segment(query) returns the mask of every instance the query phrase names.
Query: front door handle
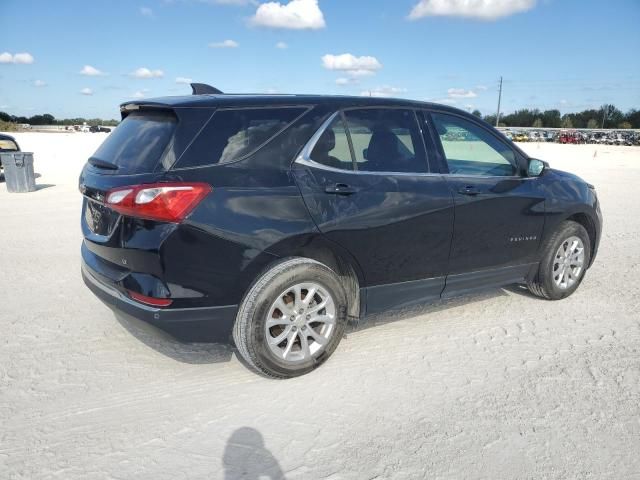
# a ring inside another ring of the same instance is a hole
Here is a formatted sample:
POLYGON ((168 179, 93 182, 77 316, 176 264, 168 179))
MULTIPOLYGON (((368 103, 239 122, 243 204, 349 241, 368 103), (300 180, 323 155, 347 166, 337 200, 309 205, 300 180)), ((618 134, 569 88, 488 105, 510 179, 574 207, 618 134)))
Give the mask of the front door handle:
POLYGON ((342 183, 338 183, 326 187, 325 192, 330 194, 345 195, 349 195, 357 193, 358 189, 342 183))
POLYGON ((465 195, 470 195, 472 196, 480 194, 480 192, 477 187, 471 185, 467 185, 460 188, 459 187, 458 193, 465 195))

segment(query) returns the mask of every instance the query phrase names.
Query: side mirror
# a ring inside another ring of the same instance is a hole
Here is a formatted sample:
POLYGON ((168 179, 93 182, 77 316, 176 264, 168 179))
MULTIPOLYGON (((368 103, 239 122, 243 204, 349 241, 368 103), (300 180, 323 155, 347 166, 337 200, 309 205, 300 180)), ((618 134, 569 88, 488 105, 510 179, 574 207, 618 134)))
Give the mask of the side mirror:
POLYGON ((547 164, 541 160, 533 158, 530 158, 528 164, 527 175, 530 177, 537 177, 541 175, 544 171, 547 166, 547 164))

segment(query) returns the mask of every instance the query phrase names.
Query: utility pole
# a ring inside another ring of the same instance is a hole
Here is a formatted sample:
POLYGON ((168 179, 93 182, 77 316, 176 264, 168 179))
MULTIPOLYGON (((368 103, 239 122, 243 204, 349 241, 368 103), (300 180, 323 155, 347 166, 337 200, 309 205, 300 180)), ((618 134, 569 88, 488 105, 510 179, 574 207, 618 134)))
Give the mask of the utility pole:
POLYGON ((502 86, 502 75, 500 78, 499 90, 499 94, 497 110, 496 119, 496 125, 494 126, 498 127, 499 125, 500 111, 501 100, 502 86))

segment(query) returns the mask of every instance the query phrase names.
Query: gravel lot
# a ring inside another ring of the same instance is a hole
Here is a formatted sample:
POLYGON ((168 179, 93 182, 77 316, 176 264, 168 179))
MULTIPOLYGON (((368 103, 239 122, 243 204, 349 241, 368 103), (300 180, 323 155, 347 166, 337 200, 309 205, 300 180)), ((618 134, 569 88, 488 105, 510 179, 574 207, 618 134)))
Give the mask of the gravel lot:
POLYGON ((78 174, 84 161, 104 138, 104 134, 16 134, 23 149, 35 152, 40 191, 29 194, 8 194, 0 183, 0 479, 176 479, 261 478, 314 479, 515 478, 640 479, 640 147, 539 144, 523 144, 531 154, 580 175, 597 186, 606 223, 598 259, 575 295, 561 302, 541 301, 514 287, 439 303, 412 312, 398 312, 376 318, 377 327, 350 334, 327 364, 308 376, 288 381, 268 381, 248 371, 226 345, 183 345, 134 320, 116 317, 81 284, 79 258, 80 247, 78 174))

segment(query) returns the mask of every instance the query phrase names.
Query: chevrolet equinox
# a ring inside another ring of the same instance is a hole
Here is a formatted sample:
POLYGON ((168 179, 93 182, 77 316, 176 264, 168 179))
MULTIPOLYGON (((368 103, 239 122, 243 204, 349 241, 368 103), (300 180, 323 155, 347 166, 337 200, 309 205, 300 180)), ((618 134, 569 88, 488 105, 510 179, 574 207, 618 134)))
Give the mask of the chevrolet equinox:
POLYGON ((208 332, 232 340, 246 364, 269 377, 284 378, 305 374, 322 364, 335 350, 349 324, 362 324, 367 314, 419 304, 480 289, 517 283, 526 285, 533 294, 551 301, 567 297, 577 289, 596 255, 601 234, 602 216, 594 187, 573 174, 562 172, 528 155, 492 127, 472 115, 448 106, 399 99, 298 95, 229 95, 203 84, 193 84, 194 95, 132 101, 121 105, 122 121, 87 162, 78 181, 82 196, 82 275, 89 288, 114 310, 145 320, 178 336, 208 332))

